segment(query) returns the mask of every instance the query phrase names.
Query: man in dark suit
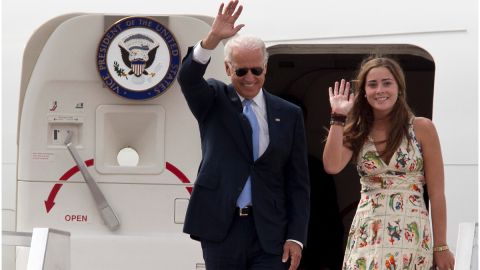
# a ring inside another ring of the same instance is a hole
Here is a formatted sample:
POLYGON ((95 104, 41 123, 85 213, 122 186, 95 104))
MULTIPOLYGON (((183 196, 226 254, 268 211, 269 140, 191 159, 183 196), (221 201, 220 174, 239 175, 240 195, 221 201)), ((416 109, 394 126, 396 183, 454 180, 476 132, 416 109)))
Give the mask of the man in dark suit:
POLYGON ((309 217, 310 195, 305 134, 301 108, 275 96, 262 89, 265 79, 268 55, 263 41, 254 37, 236 37, 228 41, 225 50, 225 69, 232 82, 228 85, 215 79, 203 79, 212 51, 223 40, 234 36, 244 25, 234 25, 242 10, 237 1, 230 1, 226 8, 222 3, 209 33, 202 41, 189 51, 183 62, 178 79, 187 102, 199 125, 201 138, 202 159, 188 208, 183 232, 190 234, 192 238, 200 240, 207 269, 297 269, 301 258, 302 248, 306 241, 309 217))

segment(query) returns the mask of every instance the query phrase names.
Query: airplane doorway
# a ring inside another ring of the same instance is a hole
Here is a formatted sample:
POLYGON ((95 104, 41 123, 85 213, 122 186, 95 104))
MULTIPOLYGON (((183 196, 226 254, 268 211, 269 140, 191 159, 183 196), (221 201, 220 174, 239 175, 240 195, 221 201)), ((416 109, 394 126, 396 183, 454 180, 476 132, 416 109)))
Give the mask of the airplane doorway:
POLYGON ((363 44, 320 44, 298 45, 282 44, 268 47, 269 57, 265 86, 266 90, 301 106, 304 110, 308 149, 311 184, 311 217, 308 240, 304 252, 300 269, 305 270, 313 269, 318 270, 326 269, 340 270, 348 232, 354 216, 360 195, 360 185, 355 166, 351 165, 337 175, 328 175, 323 171, 322 156, 324 143, 330 118, 330 110, 328 89, 335 81, 343 78, 350 80, 354 78, 354 73, 363 59, 369 55, 379 53, 393 57, 398 60, 405 72, 408 102, 416 116, 432 117, 435 65, 432 56, 423 49, 412 45, 396 44, 367 45, 363 44))

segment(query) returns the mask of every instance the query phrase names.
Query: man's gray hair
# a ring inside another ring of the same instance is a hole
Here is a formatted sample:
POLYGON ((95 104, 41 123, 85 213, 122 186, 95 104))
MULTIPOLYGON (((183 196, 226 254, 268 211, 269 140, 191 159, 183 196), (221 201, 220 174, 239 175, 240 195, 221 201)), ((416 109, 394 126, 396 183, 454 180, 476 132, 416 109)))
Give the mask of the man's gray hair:
POLYGON ((232 48, 236 47, 239 48, 260 49, 262 51, 264 58, 264 64, 267 64, 268 58, 268 52, 267 52, 265 44, 263 40, 257 37, 253 36, 242 36, 238 35, 228 40, 224 48, 225 61, 230 62, 231 62, 232 54, 232 48))

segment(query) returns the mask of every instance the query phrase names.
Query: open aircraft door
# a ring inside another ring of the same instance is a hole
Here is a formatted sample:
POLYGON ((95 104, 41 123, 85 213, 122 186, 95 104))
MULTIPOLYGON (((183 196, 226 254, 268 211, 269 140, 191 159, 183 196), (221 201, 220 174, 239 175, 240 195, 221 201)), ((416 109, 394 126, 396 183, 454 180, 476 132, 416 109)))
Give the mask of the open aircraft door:
MULTIPOLYGON (((136 17, 96 14, 71 14, 53 19, 40 27, 30 40, 24 53, 20 101, 17 182, 17 211, 16 226, 18 232, 31 232, 34 227, 48 227, 71 232, 71 269, 203 269, 200 245, 182 233, 184 216, 201 156, 198 126, 189 110, 175 78, 186 50, 205 36, 210 27, 211 18, 187 16, 148 16, 136 17)), ((215 51, 207 76, 227 79, 222 62, 224 49, 220 45, 215 51)))
POLYGON ((346 242, 351 224, 360 198, 360 184, 357 170, 351 163, 340 173, 333 176, 326 173, 323 168, 322 155, 330 119, 330 106, 327 88, 340 79, 354 80, 355 72, 362 60, 374 53, 380 52, 398 60, 404 69, 407 83, 407 96, 408 102, 416 115, 431 118, 433 102, 435 70, 435 64, 431 54, 418 46, 407 44, 372 44, 370 40, 364 40, 370 43, 330 44, 326 43, 312 44, 274 44, 268 47, 269 57, 265 86, 269 92, 286 99, 300 106, 303 109, 308 149, 308 156, 311 191, 311 212, 307 245, 303 252, 301 266, 305 269, 341 269, 346 242))

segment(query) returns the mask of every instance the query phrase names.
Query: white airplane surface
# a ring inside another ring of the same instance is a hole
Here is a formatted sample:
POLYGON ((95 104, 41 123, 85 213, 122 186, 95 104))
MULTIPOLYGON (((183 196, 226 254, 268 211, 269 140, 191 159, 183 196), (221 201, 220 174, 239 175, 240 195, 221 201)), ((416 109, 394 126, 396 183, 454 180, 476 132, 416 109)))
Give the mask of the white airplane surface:
MULTIPOLYGON (((71 269, 202 269, 200 245, 182 233, 183 216, 200 160, 200 144, 197 126, 174 79, 161 95, 141 101, 114 95, 98 72, 95 57, 110 26, 129 16, 149 17, 165 26, 175 37, 180 60, 186 53, 186 49, 204 36, 221 2, 214 1, 45 1, 7 0, 2 3, 2 227, 5 231, 31 232, 33 227, 51 227, 71 232, 71 269), (93 196, 73 158, 76 153, 86 164, 85 168, 98 183, 109 206, 99 210, 95 203, 103 197, 93 196), (114 158, 121 148, 135 149, 141 158, 137 166, 120 166, 114 158), (65 145, 68 130, 72 132, 72 155, 65 145), (144 125, 137 119, 148 119, 144 125)), ((246 25, 240 33, 258 35, 266 41, 270 55, 266 89, 275 94, 300 100, 308 112, 306 124, 310 156, 321 158, 324 127, 328 125, 329 108, 327 89, 336 79, 350 79, 362 58, 372 53, 390 54, 398 58, 406 72, 409 103, 417 115, 432 118, 440 137, 445 167, 445 187, 449 246, 455 252, 459 223, 478 222, 478 2, 474 0, 448 1, 408 1, 387 2, 378 0, 356 1, 260 1, 246 0, 239 22, 246 25)), ((351 167, 334 177, 339 210, 346 231, 354 213, 359 190, 358 175, 351 167)), ((217 48, 206 75, 228 80, 223 69, 223 49, 217 48)), ((15 269, 15 250, 3 250, 3 269, 15 269)), ((312 212, 312 216, 321 220, 322 212, 312 212)), ((323 196, 324 190, 319 189, 311 195, 323 196)))

